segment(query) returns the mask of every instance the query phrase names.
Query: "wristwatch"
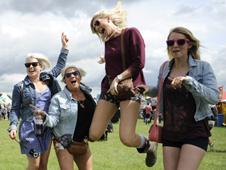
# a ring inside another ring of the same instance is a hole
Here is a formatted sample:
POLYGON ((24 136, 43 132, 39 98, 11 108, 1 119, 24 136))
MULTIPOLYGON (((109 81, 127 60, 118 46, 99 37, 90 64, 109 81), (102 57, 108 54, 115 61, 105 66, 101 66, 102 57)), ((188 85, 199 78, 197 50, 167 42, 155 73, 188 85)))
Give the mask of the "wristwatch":
POLYGON ((122 81, 123 78, 121 74, 119 74, 118 76, 117 74, 117 78, 119 82, 122 81))

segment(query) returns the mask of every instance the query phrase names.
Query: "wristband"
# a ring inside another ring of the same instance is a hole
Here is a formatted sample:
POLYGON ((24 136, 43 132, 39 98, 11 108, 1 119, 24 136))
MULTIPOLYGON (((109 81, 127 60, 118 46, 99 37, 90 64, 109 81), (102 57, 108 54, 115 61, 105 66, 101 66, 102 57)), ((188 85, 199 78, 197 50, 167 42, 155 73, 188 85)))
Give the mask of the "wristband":
POLYGON ((118 82, 122 81, 123 78, 122 75, 118 74, 120 75, 117 75, 117 79, 120 81, 118 82))

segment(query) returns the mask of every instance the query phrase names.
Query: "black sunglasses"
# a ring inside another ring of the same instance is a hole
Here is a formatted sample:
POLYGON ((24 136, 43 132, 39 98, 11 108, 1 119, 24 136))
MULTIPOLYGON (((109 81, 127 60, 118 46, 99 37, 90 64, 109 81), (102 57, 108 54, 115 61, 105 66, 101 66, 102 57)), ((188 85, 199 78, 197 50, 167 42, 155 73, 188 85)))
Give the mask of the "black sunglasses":
POLYGON ((30 63, 26 63, 24 64, 26 68, 28 68, 32 65, 34 67, 38 66, 40 64, 37 62, 32 62, 30 63))
POLYGON ((99 26, 100 25, 100 21, 98 20, 97 19, 94 23, 94 26, 99 26))
POLYGON ((176 41, 177 45, 182 46, 187 42, 190 42, 186 39, 179 39, 177 40, 167 40, 166 42, 168 47, 169 46, 173 46, 175 43, 176 41))
POLYGON ((80 76, 80 72, 79 71, 75 71, 73 72, 65 73, 65 77, 70 78, 72 75, 76 76, 80 76))

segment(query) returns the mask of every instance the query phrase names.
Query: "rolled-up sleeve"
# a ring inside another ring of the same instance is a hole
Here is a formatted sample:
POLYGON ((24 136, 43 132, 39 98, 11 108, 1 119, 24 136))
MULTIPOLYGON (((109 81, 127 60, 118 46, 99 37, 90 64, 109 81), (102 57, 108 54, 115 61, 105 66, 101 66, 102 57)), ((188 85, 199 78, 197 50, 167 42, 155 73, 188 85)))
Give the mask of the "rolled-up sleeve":
POLYGON ((203 100, 209 103, 210 104, 215 104, 219 102, 219 91, 217 85, 216 77, 215 76, 212 68, 209 63, 205 62, 203 62, 202 68, 203 66, 202 73, 202 82, 200 82, 194 79, 193 77, 187 76, 183 83, 184 85, 194 96, 198 96, 203 100))

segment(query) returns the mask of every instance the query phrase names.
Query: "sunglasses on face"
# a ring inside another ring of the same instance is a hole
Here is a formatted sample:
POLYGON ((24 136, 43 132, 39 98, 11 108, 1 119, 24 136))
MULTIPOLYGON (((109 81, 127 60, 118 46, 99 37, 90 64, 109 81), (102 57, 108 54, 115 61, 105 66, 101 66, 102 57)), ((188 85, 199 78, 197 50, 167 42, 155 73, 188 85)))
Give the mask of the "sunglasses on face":
MULTIPOLYGON (((100 25, 100 21, 98 20, 96 20, 93 25, 94 30, 97 34, 98 30, 97 32, 96 27, 99 27, 100 25)), ((98 32, 102 34, 104 32, 102 28, 101 32, 98 32)))
POLYGON ((24 64, 26 68, 28 68, 32 65, 34 67, 38 66, 40 64, 37 62, 32 62, 30 63, 26 63, 24 64))
POLYGON ((68 78, 70 78, 72 75, 76 77, 76 76, 80 76, 80 72, 79 71, 75 71, 73 72, 65 73, 65 77, 68 78))
POLYGON ((99 26, 100 25, 100 21, 98 20, 97 19, 94 23, 94 26, 99 26))
POLYGON ((175 43, 176 41, 177 45, 182 46, 187 42, 190 42, 186 39, 179 39, 177 40, 167 40, 166 42, 168 47, 173 46, 175 43))

